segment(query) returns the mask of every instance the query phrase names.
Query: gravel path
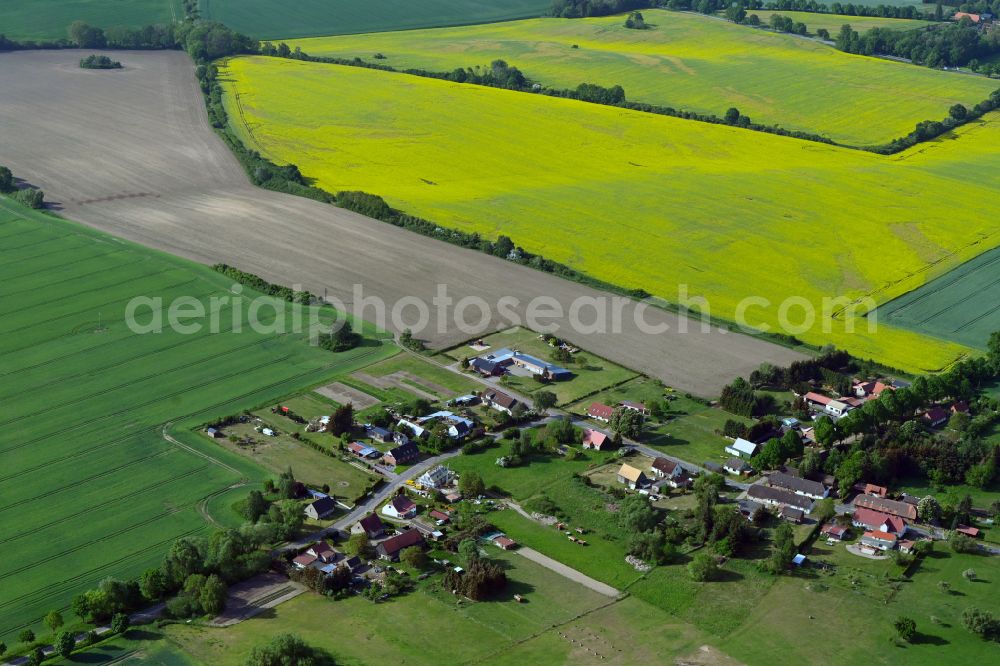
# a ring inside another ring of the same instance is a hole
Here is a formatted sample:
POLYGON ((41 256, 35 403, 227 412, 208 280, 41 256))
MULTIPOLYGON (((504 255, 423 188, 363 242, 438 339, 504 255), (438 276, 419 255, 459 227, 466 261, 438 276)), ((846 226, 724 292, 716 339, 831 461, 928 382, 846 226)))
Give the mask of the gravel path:
POLYGON ((618 597, 621 593, 611 586, 596 580, 541 553, 530 548, 521 546, 515 552, 528 559, 550 570, 608 597, 618 597))
MULTIPOLYGON (((363 285, 364 296, 378 296, 391 305, 414 296, 429 304, 442 284, 455 302, 473 294, 495 305, 502 296, 519 299, 509 310, 524 320, 529 300, 540 295, 552 298, 567 312, 574 299, 608 297, 605 293, 493 257, 446 244, 318 202, 252 187, 234 156, 210 128, 189 57, 180 52, 115 52, 126 68, 117 72, 79 69, 80 50, 0 53, 0 124, 3 128, 2 162, 27 181, 42 188, 65 216, 122 237, 204 263, 225 262, 282 284, 299 286, 353 305, 355 284, 363 285)), ((746 375, 763 362, 784 366, 802 356, 785 348, 752 338, 691 324, 690 332, 681 332, 682 317, 650 307, 643 317, 651 325, 666 324, 670 330, 656 335, 639 331, 634 301, 624 303, 622 332, 573 332, 568 315, 548 318, 563 338, 602 357, 662 379, 666 384, 704 396, 713 396, 736 375, 746 375)), ((462 332, 453 322, 439 332, 420 334, 437 348, 455 345, 476 335, 507 327, 512 323, 494 308, 486 324, 462 332)), ((478 308, 469 308, 467 319, 479 320, 478 308)), ((389 318, 384 327, 398 331, 389 318)))

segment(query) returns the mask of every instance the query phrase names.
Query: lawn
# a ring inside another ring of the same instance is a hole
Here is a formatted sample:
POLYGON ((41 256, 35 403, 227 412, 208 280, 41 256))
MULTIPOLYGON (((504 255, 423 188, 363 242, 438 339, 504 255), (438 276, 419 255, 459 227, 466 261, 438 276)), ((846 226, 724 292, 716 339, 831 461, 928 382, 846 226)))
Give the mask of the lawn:
MULTIPOLYGON (((6 554, 0 567, 0 639, 13 646, 17 630, 30 625, 40 634, 40 617, 56 607, 66 612, 72 597, 107 576, 132 577, 159 561, 173 539, 208 528, 200 512, 223 509, 215 500, 233 483, 261 480, 264 470, 189 430, 199 423, 268 402, 369 363, 396 350, 370 337, 357 350, 335 355, 308 344, 306 333, 254 330, 244 317, 253 292, 245 291, 235 332, 231 305, 223 303, 218 334, 207 326, 188 335, 168 326, 160 334, 135 334, 125 320, 126 305, 135 297, 162 298, 164 309, 178 297, 191 297, 209 310, 212 298, 230 296, 231 282, 209 268, 146 249, 45 214, 29 211, 0 199, 0 340, 4 359, 0 397, 4 405, 0 454, 0 523, 8 526, 0 540, 6 554), (163 438, 168 427, 177 443, 163 438)), ((271 307, 260 311, 260 324, 281 324, 271 307)), ((136 321, 146 323, 151 316, 140 309, 136 321)))
POLYGON ((222 22, 235 29, 261 39, 269 39, 393 30, 406 30, 436 26, 461 25, 541 16, 549 10, 550 4, 545 0, 506 0, 502 2, 487 0, 426 0, 416 3, 399 0, 383 0, 377 3, 369 3, 362 0, 296 0, 292 3, 275 0, 200 0, 203 18, 222 22))
POLYGON ((556 394, 559 405, 564 405, 590 395, 604 388, 617 385, 638 376, 636 372, 622 367, 583 351, 572 355, 573 363, 554 362, 552 355, 554 348, 540 338, 538 334, 528 329, 515 327, 481 338, 490 347, 485 352, 478 352, 464 345, 448 351, 446 356, 459 360, 493 352, 506 348, 519 351, 565 367, 575 375, 569 380, 542 384, 529 376, 509 374, 501 380, 501 384, 523 395, 530 395, 539 390, 546 390, 556 394))
POLYGON ((67 37, 68 26, 77 19, 99 27, 123 26, 136 27, 152 24, 166 24, 184 17, 182 0, 116 0, 112 2, 105 0, 4 0, 0 5, 0 33, 14 40, 53 40, 67 37))
POLYGON ((871 576, 860 575, 855 568, 847 569, 837 560, 835 573, 820 573, 810 568, 800 575, 780 578, 766 595, 760 598, 747 622, 722 643, 721 647, 734 657, 749 663, 766 663, 779 650, 790 663, 861 663, 897 664, 986 663, 995 661, 996 646, 972 635, 962 626, 961 613, 971 605, 998 615, 1000 603, 995 587, 1000 581, 1000 559, 938 552, 923 561, 909 581, 899 583, 899 591, 893 591, 888 580, 879 578, 874 570, 871 576), (916 620, 918 635, 915 643, 899 647, 891 641, 894 634, 891 623, 900 614, 916 620), (971 567, 979 574, 980 582, 970 583, 962 578, 961 572, 971 567), (945 593, 937 585, 942 579, 951 585, 951 593, 945 593))
POLYGON ((363 190, 384 196, 390 204, 444 225, 493 236, 503 232, 525 247, 621 287, 641 288, 668 299, 705 297, 713 316, 733 320, 742 306, 748 324, 794 334, 816 344, 832 343, 857 355, 911 371, 941 369, 970 349, 880 323, 872 325, 823 316, 855 300, 883 303, 922 284, 1000 242, 991 214, 972 197, 940 196, 975 185, 978 193, 997 187, 980 175, 1000 167, 1000 153, 991 149, 1000 131, 1000 114, 992 114, 947 137, 890 157, 731 128, 559 99, 370 70, 263 57, 231 59, 224 67, 230 107, 240 97, 243 137, 264 154, 281 161, 293 161, 328 191, 363 190), (485 130, 504 141, 481 141, 485 130))
POLYGON ((1000 299, 1000 281, 997 277, 997 270, 1000 265, 1000 248, 995 248, 961 265, 938 278, 880 307, 877 313, 882 322, 972 347, 985 349, 987 339, 991 333, 1000 329, 1000 307, 994 306, 984 309, 983 303, 994 304, 1000 299))
MULTIPOLYGON (((358 58, 394 67, 449 71, 459 67, 485 67, 498 57, 521 69, 529 79, 553 88, 575 88, 583 82, 623 86, 628 100, 721 116, 733 105, 756 121, 821 134, 848 145, 880 144, 908 133, 919 120, 946 118, 950 106, 958 101, 972 107, 997 88, 996 82, 840 52, 817 41, 740 26, 713 17, 660 10, 642 10, 650 30, 625 29, 623 16, 577 19, 537 19, 492 25, 296 40, 290 44, 312 55, 358 58), (377 52, 386 58, 373 60, 377 52)), ((846 21, 859 29, 895 20, 843 17, 832 32, 846 21)), ((807 14, 805 22, 811 29, 837 22, 831 15, 807 14)), ((756 13, 766 22, 772 11, 759 9, 756 13)))

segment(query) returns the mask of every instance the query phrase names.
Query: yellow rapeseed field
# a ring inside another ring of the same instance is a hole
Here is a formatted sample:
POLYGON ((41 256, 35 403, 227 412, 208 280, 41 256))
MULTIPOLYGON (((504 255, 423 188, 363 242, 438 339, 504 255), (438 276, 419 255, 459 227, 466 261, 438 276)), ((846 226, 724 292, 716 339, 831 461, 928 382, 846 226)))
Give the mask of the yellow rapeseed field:
MULTIPOLYGON (((780 303, 792 296, 821 312, 824 297, 871 298, 882 304, 1000 242, 1000 232, 989 204, 998 190, 1000 117, 995 113, 951 136, 890 157, 737 129, 573 101, 363 69, 261 57, 243 57, 223 64, 229 109, 247 143, 278 162, 293 162, 328 191, 361 190, 384 196, 391 205, 445 225, 494 237, 504 233, 529 250, 565 263, 595 277, 629 288, 641 288, 676 303, 680 286, 709 300, 712 315, 733 320, 744 297, 760 297, 746 313, 748 324, 775 327, 781 322, 780 303)), ((856 354, 912 370, 938 370, 969 349, 883 325, 870 334, 862 323, 852 335, 838 321, 825 333, 821 317, 799 337, 815 344, 833 343, 856 354)), ((791 323, 803 322, 800 302, 787 313, 791 323)))
MULTIPOLYGON (((304 39, 289 43, 312 55, 366 59, 395 67, 448 71, 461 67, 486 66, 499 57, 522 69, 530 79, 554 88, 574 88, 582 82, 623 86, 629 100, 722 116, 731 105, 758 122, 822 134, 846 145, 879 145, 910 132, 918 121, 946 118, 949 107, 958 101, 972 107, 998 87, 996 81, 843 53, 817 41, 735 25, 714 17, 652 9, 643 13, 652 30, 626 30, 622 16, 581 19, 539 19, 464 27, 304 39)), ((859 30, 893 20, 841 17, 859 30)), ((817 21, 831 22, 833 17, 815 15, 817 21)), ((766 21, 771 12, 760 10, 761 18, 766 21)))

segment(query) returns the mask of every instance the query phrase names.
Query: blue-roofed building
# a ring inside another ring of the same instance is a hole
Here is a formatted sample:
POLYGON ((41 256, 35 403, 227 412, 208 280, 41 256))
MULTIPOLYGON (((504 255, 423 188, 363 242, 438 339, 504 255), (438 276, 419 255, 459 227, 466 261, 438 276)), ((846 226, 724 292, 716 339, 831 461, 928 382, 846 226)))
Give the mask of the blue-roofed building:
POLYGON ((542 360, 527 354, 518 353, 513 354, 513 363, 518 366, 527 370, 533 374, 537 375, 541 375, 553 380, 561 380, 568 379, 573 375, 570 371, 564 368, 542 360))

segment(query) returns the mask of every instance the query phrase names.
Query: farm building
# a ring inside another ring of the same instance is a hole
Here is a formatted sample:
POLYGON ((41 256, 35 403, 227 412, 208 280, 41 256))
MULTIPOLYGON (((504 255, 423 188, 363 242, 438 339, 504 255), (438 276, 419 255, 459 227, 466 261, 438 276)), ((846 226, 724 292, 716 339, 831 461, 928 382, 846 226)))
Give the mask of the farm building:
POLYGON ((789 506, 800 509, 804 511, 811 511, 814 502, 809 498, 784 489, 776 488, 760 484, 755 484, 750 486, 747 492, 747 497, 752 500, 761 503, 776 506, 789 506))
POLYGON ((347 447, 348 451, 359 458, 374 458, 380 455, 379 451, 360 442, 352 442, 347 447))
POLYGON ((725 452, 733 456, 740 458, 748 459, 755 455, 758 449, 758 445, 743 438, 737 438, 733 443, 725 448, 725 452))
POLYGON ((908 503, 865 495, 857 497, 854 501, 855 508, 865 508, 901 517, 910 520, 916 520, 918 516, 916 506, 908 503))
POLYGON ((824 484, 788 474, 777 472, 771 474, 766 478, 766 482, 769 486, 791 491, 809 498, 816 500, 826 498, 830 490, 824 484))

